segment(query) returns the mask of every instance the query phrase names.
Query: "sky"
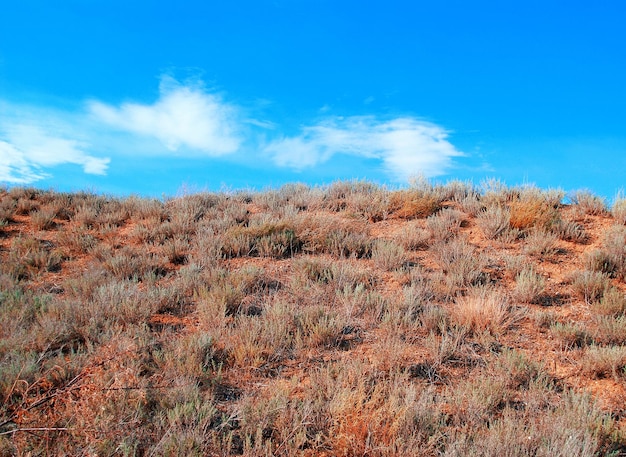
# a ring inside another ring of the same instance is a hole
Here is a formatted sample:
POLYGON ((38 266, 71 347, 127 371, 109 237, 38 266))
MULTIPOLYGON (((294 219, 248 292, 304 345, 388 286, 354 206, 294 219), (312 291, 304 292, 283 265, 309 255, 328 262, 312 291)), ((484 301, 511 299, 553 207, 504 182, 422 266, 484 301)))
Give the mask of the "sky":
POLYGON ((498 179, 509 185, 533 184, 543 188, 586 189, 610 199, 626 185, 626 3, 622 1, 424 1, 260 0, 250 1, 132 0, 22 0, 3 3, 0 18, 0 184, 69 191, 85 190, 114 195, 172 196, 187 192, 274 188, 295 181, 317 186, 340 180, 365 180, 395 188, 408 185, 418 176, 438 181, 498 179))

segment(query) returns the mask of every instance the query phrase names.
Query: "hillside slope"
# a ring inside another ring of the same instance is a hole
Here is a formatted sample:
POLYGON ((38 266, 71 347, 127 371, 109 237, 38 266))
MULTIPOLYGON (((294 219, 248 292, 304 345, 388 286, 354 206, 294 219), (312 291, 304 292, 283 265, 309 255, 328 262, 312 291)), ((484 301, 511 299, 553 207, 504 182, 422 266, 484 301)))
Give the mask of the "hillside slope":
POLYGON ((86 193, 66 194, 22 188, 0 189, 0 455, 476 455, 626 455, 626 204, 619 200, 610 211, 598 197, 580 191, 563 204, 564 193, 531 188, 507 188, 494 181, 478 187, 456 181, 442 186, 422 183, 405 190, 389 190, 363 182, 341 182, 319 189, 296 184, 259 193, 243 192, 189 195, 164 201, 135 198, 118 199, 86 193))

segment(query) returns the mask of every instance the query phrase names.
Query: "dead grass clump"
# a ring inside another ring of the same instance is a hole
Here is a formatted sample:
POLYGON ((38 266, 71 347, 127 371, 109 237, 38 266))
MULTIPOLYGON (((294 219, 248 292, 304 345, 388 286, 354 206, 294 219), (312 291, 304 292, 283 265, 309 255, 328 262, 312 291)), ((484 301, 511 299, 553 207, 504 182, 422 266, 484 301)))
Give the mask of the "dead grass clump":
POLYGON ((564 349, 580 348, 591 342, 592 340, 587 330, 584 326, 574 323, 564 323, 556 322, 550 326, 550 331, 561 343, 564 349))
POLYGON ((509 206, 511 227, 521 230, 527 230, 534 228, 545 230, 550 230, 557 224, 559 217, 558 210, 547 200, 543 196, 531 195, 510 202, 509 206))
POLYGON ((406 189, 392 192, 389 197, 389 213, 401 219, 407 219, 424 218, 434 214, 440 208, 441 200, 431 193, 416 189, 406 189))
POLYGON ((587 347, 582 357, 581 364, 582 371, 588 375, 598 378, 614 377, 617 380, 623 379, 626 374, 626 347, 622 346, 615 346, 603 347, 592 345, 587 347))
POLYGON ((469 290, 467 295, 458 297, 451 312, 453 321, 471 333, 480 333, 486 331, 494 335, 501 335, 515 324, 519 317, 510 305, 506 295, 499 290, 487 287, 476 287, 469 290))
POLYGON ((614 287, 608 287, 602 295, 599 301, 594 301, 591 307, 592 311, 598 315, 619 317, 626 315, 626 298, 621 290, 614 287))
POLYGON ((583 270, 585 271, 578 271, 572 274, 570 280, 574 292, 588 304, 596 301, 602 298, 604 294, 610 285, 608 276, 603 273, 595 271, 583 270))

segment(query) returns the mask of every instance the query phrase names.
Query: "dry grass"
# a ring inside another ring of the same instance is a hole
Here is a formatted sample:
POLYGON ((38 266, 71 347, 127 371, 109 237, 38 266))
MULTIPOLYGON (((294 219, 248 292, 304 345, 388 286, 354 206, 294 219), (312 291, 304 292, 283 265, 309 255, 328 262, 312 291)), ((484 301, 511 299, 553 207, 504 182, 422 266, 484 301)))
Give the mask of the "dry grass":
POLYGON ((623 421, 625 321, 625 230, 618 203, 610 213, 590 210, 597 200, 563 206, 563 193, 527 187, 508 188, 500 182, 432 184, 419 179, 408 189, 392 190, 359 180, 318 187, 294 184, 262 192, 194 193, 160 201, 134 197, 123 199, 89 193, 65 194, 29 188, 0 188, 0 455, 161 455, 280 456, 603 455, 626 453, 626 426, 623 421))
POLYGON ((478 287, 470 289, 467 296, 457 298, 455 305, 452 309, 452 318, 456 323, 470 332, 479 333, 486 331, 496 335, 502 334, 511 328, 519 318, 518 312, 513 310, 505 294, 498 290, 487 287, 478 287))
POLYGON ((435 213, 440 208, 441 200, 431 193, 420 190, 403 190, 391 193, 389 200, 389 212, 395 216, 404 219, 425 218, 435 213))
POLYGON ((535 272, 533 268, 526 267, 516 275, 516 280, 514 292, 514 297, 518 300, 525 303, 532 303, 538 300, 545 289, 545 279, 540 275, 535 272))

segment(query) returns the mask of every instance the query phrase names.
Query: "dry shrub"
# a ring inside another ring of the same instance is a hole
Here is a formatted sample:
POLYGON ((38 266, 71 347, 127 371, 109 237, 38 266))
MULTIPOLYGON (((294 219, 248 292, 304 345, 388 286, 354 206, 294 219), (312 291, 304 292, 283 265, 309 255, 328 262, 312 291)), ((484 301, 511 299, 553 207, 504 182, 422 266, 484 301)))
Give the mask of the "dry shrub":
POLYGON ((595 271, 583 270, 585 271, 577 271, 571 275, 570 280, 574 292, 587 303, 591 303, 601 298, 610 285, 609 279, 607 275, 603 273, 595 271))
POLYGON ((392 241, 386 240, 376 240, 373 244, 371 257, 374 265, 385 270, 390 271, 401 268, 407 262, 407 256, 403 247, 392 241))
POLYGON ((553 255, 558 252, 558 245, 557 247, 558 237, 554 233, 545 231, 541 229, 533 229, 525 239, 523 251, 525 254, 535 256, 540 258, 553 255))
POLYGON ((456 238, 444 243, 439 243, 433 246, 432 250, 445 275, 444 280, 452 287, 461 287, 478 283, 483 276, 483 270, 487 263, 486 258, 464 239, 456 238))
POLYGON ((425 218, 435 213, 440 208, 441 200, 431 193, 416 189, 406 189, 392 192, 389 197, 389 213, 399 218, 406 219, 425 218))
POLYGON ((600 315, 617 317, 626 315, 626 298, 620 289, 613 287, 609 287, 604 292, 600 300, 598 301, 593 301, 591 310, 600 315))
POLYGON ((510 221, 511 217, 510 211, 508 209, 501 206, 491 206, 477 214, 477 223, 480 228, 487 239, 498 239, 508 231, 511 227, 510 221))
POLYGON ((606 345, 622 345, 626 343, 626 317, 622 316, 617 317, 611 316, 599 316, 595 319, 597 327, 593 339, 595 343, 606 345))
POLYGON ((420 226, 420 221, 414 221, 409 221, 403 226, 401 231, 395 236, 396 241, 408 250, 418 250, 427 248, 431 240, 431 235, 429 231, 420 226))
POLYGON ((559 218, 558 210, 548 201, 543 196, 531 196, 510 202, 509 206, 510 216, 510 223, 511 227, 523 230, 528 230, 535 227, 540 229, 549 230, 555 226, 559 218))
POLYGON ((559 340, 560 340, 564 349, 581 348, 590 342, 591 338, 586 328, 578 324, 556 322, 550 326, 550 332, 559 340))
POLYGON ((430 231, 433 238, 438 241, 444 241, 453 238, 458 235, 461 226, 465 218, 465 214, 452 208, 446 208, 428 217, 426 221, 426 226, 430 231))
POLYGON ((581 361, 581 369, 586 375, 590 375, 596 378, 605 378, 611 376, 618 380, 623 379, 625 374, 626 364, 626 347, 622 346, 617 346, 601 347, 593 345, 586 348, 581 361))
POLYGON ((612 277, 622 279, 626 278, 626 227, 619 225, 613 225, 610 229, 605 232, 601 249, 594 250, 587 254, 586 259, 586 265, 589 269, 606 273, 612 277))
POLYGON ((468 291, 466 296, 458 297, 451 312, 453 321, 462 327, 473 333, 480 333, 486 331, 494 335, 499 335, 511 328, 519 318, 518 314, 511 307, 505 294, 499 290, 487 287, 474 287, 468 291))
POLYGON ((538 300, 545 289, 545 279, 539 274, 535 272, 534 268, 530 267, 526 267, 516 276, 516 280, 514 292, 514 297, 518 300, 525 303, 532 303, 538 300))
POLYGON ((626 199, 621 191, 616 197, 613 204, 611 208, 611 213, 614 218, 618 224, 626 225, 626 199))
POLYGON ((574 206, 575 212, 580 215, 603 215, 607 213, 607 208, 604 199, 591 193, 590 191, 581 190, 574 192, 569 196, 570 200, 574 206))

